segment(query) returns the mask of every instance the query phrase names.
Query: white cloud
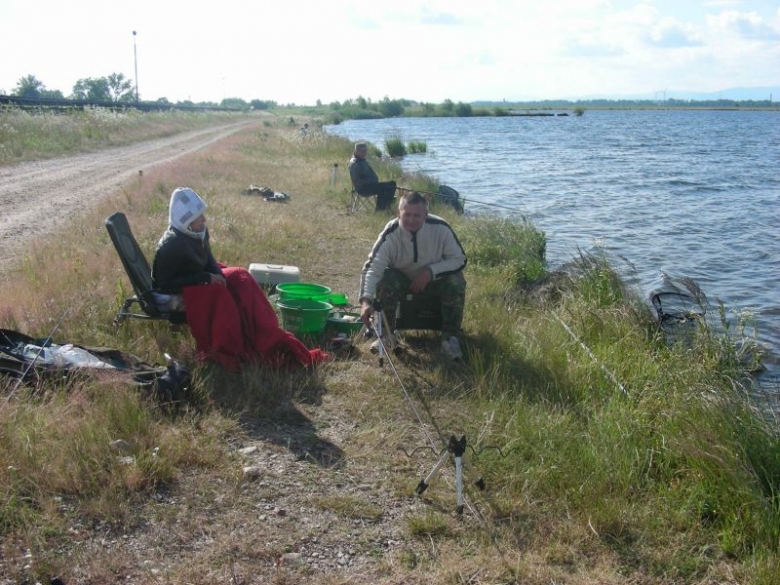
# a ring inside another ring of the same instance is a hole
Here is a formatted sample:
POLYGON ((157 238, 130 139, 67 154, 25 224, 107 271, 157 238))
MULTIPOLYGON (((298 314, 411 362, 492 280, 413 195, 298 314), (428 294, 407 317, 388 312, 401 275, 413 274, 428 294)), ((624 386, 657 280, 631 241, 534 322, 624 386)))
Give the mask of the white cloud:
POLYGON ((737 6, 745 3, 745 0, 710 0, 702 4, 706 7, 717 7, 715 8, 737 6))
POLYGON ((657 24, 652 27, 649 37, 650 43, 655 46, 669 48, 701 46, 702 42, 698 34, 693 26, 684 24, 672 18, 664 18, 657 24))
POLYGON ((780 40, 780 32, 754 12, 742 13, 735 11, 726 11, 717 16, 708 16, 707 21, 713 30, 737 36, 752 41, 775 41, 780 40))

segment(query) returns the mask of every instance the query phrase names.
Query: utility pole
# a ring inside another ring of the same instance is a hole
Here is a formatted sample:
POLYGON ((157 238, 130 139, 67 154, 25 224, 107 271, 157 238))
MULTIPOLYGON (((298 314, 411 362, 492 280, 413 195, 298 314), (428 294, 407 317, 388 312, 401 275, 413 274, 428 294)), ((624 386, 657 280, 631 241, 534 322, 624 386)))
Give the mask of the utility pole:
POLYGON ((132 32, 133 36, 134 50, 135 76, 136 101, 139 102, 138 76, 137 60, 136 37, 137 33, 134 29, 132 32))

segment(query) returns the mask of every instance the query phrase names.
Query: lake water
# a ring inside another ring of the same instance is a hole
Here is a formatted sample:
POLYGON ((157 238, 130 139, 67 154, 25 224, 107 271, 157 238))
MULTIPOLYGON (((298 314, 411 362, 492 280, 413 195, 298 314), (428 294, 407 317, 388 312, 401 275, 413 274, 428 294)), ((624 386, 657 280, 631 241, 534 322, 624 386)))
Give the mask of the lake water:
MULTIPOLYGON (((426 141, 429 153, 406 156, 402 162, 403 169, 431 174, 466 198, 513 208, 533 221, 548 237, 548 263, 553 267, 596 245, 631 262, 631 283, 645 295, 662 284, 661 274, 694 278, 711 301, 722 300, 730 310, 749 311, 756 315, 758 338, 772 352, 765 361, 770 371, 761 378, 776 390, 780 364, 780 205, 780 112, 592 110, 579 117, 413 118, 356 121, 325 127, 329 133, 372 142, 383 150, 385 137, 398 134, 405 141, 426 141)), ((506 209, 466 203, 467 212, 511 213, 506 209)))

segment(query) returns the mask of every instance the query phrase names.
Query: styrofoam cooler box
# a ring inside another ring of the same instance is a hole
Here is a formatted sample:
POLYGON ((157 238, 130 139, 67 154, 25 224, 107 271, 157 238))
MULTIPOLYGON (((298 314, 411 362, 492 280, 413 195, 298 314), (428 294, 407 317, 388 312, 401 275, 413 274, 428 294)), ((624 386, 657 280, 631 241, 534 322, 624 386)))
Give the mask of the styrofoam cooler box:
POLYGON ((294 266, 279 265, 260 263, 253 263, 249 265, 249 271, 259 285, 273 285, 291 282, 300 282, 300 271, 298 267, 294 266))

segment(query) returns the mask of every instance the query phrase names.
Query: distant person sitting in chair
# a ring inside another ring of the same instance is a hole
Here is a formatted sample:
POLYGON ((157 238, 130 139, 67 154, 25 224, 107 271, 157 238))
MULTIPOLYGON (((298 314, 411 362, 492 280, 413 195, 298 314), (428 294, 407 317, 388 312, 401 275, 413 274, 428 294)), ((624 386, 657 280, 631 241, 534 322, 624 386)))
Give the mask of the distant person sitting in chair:
MULTIPOLYGON (((442 315, 442 350, 448 358, 454 361, 462 357, 459 339, 464 310, 466 283, 462 273, 468 260, 457 237, 448 223, 440 217, 428 214, 427 201, 418 192, 405 192, 399 200, 398 217, 389 222, 378 237, 362 270, 360 299, 362 320, 368 326, 375 311, 373 301, 378 300, 386 317, 389 334, 385 342, 391 349, 396 343, 394 332, 396 308, 402 296, 409 293, 432 295, 439 298, 442 315)), ((372 344, 372 350, 378 348, 378 340, 372 344)))
POLYGON ((172 193, 169 209, 169 226, 160 239, 153 261, 152 276, 154 288, 165 295, 181 295, 188 324, 196 341, 199 358, 212 360, 230 369, 237 369, 246 362, 260 362, 272 365, 291 364, 312 365, 329 357, 319 349, 309 350, 290 333, 280 328, 276 314, 262 290, 248 271, 238 267, 228 267, 218 263, 211 252, 209 232, 206 227, 206 204, 193 189, 177 188, 172 193))
POLYGON ((356 143, 354 149, 354 153, 348 164, 351 180, 354 188, 358 195, 364 196, 377 195, 377 199, 375 209, 377 211, 388 209, 392 203, 396 189, 396 184, 394 181, 384 182, 379 182, 376 174, 366 160, 368 150, 366 143, 356 143))

